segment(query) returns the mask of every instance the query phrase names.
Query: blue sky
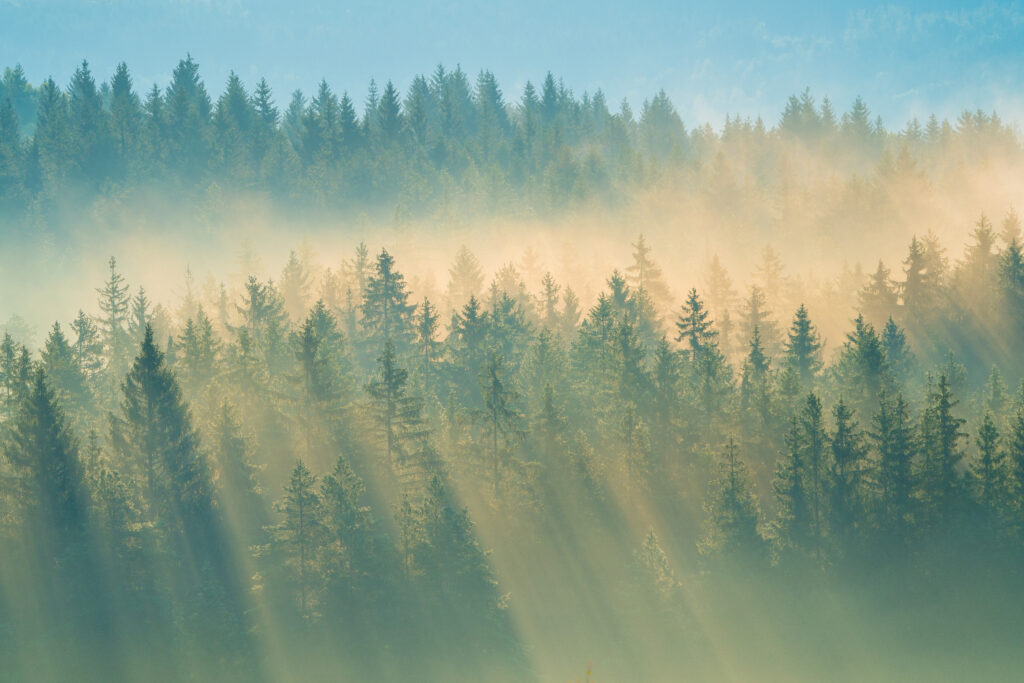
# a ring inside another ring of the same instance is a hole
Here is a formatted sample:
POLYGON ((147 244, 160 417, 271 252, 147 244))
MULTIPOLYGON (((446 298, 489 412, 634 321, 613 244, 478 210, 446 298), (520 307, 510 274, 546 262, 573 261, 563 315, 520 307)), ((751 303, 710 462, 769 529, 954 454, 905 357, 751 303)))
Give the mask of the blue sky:
POLYGON ((494 71, 508 96, 517 98, 526 80, 540 81, 549 68, 577 93, 602 87, 611 102, 627 97, 637 109, 644 98, 664 87, 689 125, 707 120, 718 126, 728 112, 775 121, 788 95, 809 86, 818 99, 827 93, 841 111, 859 94, 891 125, 933 111, 953 118, 963 107, 997 109, 1005 118, 1024 123, 1024 8, 1019 2, 966 4, 936 2, 903 4, 782 2, 679 3, 639 0, 608 3, 573 0, 556 4, 534 0, 478 2, 315 2, 301 0, 0 0, 0 66, 20 62, 33 82, 50 75, 65 84, 78 61, 87 57, 96 73, 106 78, 120 59, 127 61, 141 89, 166 82, 175 63, 188 51, 197 59, 211 93, 218 93, 232 68, 249 84, 265 75, 282 104, 294 88, 310 91, 321 77, 361 102, 369 79, 392 80, 403 89, 415 74, 430 71, 435 64, 460 65, 472 75, 484 68, 494 71))

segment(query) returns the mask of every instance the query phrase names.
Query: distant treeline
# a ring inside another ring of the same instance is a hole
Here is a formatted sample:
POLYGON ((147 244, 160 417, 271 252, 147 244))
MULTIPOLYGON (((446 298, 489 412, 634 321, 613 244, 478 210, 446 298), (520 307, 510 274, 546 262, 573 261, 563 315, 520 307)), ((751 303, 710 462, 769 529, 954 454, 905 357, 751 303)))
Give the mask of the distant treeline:
POLYGON ((527 215, 572 207, 591 200, 612 204, 632 196, 633 190, 670 178, 720 197, 738 183, 750 193, 784 193, 808 153, 828 163, 843 177, 906 169, 916 159, 927 167, 973 163, 992 154, 1015 156, 1021 148, 1018 136, 993 113, 965 111, 955 122, 914 119, 901 130, 888 130, 859 97, 845 113, 836 112, 827 98, 818 105, 808 92, 790 98, 777 124, 729 116, 719 131, 706 124, 686 127, 663 90, 644 103, 636 114, 627 102, 609 104, 601 91, 577 95, 549 73, 538 88, 529 82, 517 97, 506 96, 492 73, 483 70, 475 79, 461 70, 441 67, 412 81, 407 93, 371 81, 363 102, 322 82, 315 93, 276 97, 264 79, 248 87, 233 73, 215 100, 202 81, 197 63, 190 57, 179 62, 168 85, 137 92, 125 63, 100 84, 84 61, 65 88, 50 78, 37 87, 28 83, 21 67, 7 68, 0 84, 0 203, 9 219, 26 215, 49 224, 59 223, 61 208, 97 200, 122 201, 136 190, 155 187, 198 203, 226 193, 258 194, 289 205, 380 212, 389 217, 442 216, 456 206, 480 212, 527 215))
MULTIPOLYGON (((465 248, 455 257, 443 313, 428 300, 415 302, 393 256, 361 247, 339 268, 313 282, 309 265, 293 253, 278 284, 251 276, 237 297, 221 286, 201 295, 190 285, 175 312, 132 293, 112 258, 95 316, 83 312, 69 325, 54 325, 39 355, 6 336, 0 344, 0 478, 0 653, 15 678, 99 680, 273 679, 319 669, 324 679, 541 679, 538 660, 594 651, 619 678, 659 679, 666 663, 716 676, 692 602, 776 581, 752 600, 831 581, 898 607, 914 633, 932 633, 931 611, 960 595, 977 610, 994 596, 1019 624, 1019 584, 1024 548, 1024 390, 1013 395, 1003 377, 1020 377, 1024 326, 1024 264, 1017 225, 1007 220, 1002 247, 991 225, 981 220, 964 260, 951 269, 935 239, 914 240, 897 279, 881 266, 861 292, 861 310, 830 362, 808 309, 801 306, 779 327, 763 293, 775 291, 768 276, 743 304, 708 303, 695 288, 681 301, 658 305, 667 288, 649 247, 639 239, 627 273, 613 272, 596 304, 584 312, 574 292, 548 276, 534 293, 509 266, 487 288, 476 258, 465 248), (726 349, 712 310, 735 311, 734 350, 726 349), (543 633, 516 630, 522 624, 549 624, 559 638, 552 654, 543 633), (477 538, 477 524, 490 531, 492 555, 477 538), (971 377, 957 357, 967 357, 986 379, 971 377), (638 516, 658 529, 637 533, 638 516)), ((715 296, 730 289, 720 271, 715 296)), ((1001 616, 983 633, 1002 633, 1001 616)), ((800 612, 790 603, 775 618, 800 612)))

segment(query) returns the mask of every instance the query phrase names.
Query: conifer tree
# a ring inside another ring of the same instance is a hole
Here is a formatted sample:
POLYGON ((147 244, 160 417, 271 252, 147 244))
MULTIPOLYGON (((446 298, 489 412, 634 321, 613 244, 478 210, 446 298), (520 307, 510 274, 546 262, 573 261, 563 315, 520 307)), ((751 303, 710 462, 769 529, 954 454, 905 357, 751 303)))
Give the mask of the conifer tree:
POLYGON ((877 269, 870 277, 868 282, 858 293, 860 311, 868 321, 876 325, 881 325, 883 321, 897 313, 898 293, 890 276, 890 271, 880 260, 877 269))
POLYGON ((213 441, 218 481, 234 525, 239 531, 247 547, 255 546, 262 540, 264 529, 269 521, 258 478, 260 468, 251 462, 251 446, 242 431, 242 427, 231 404, 226 400, 221 404, 213 430, 213 441))
POLYGON ((1007 481, 1006 492, 1011 501, 1009 512, 1011 516, 1011 525, 1018 538, 1024 537, 1024 404, 1018 399, 1013 416, 1006 444, 1006 451, 1007 481))
POLYGON ((819 560, 821 559, 822 541, 826 534, 827 526, 828 501, 826 495, 827 488, 826 484, 827 470, 826 451, 829 441, 825 428, 822 403, 819 397, 812 392, 808 396, 799 417, 798 443, 803 450, 801 461, 805 470, 807 499, 810 516, 813 550, 819 560))
POLYGON ((853 411, 840 399, 833 409, 835 428, 831 436, 831 454, 828 477, 828 495, 829 527, 834 538, 842 547, 851 550, 859 541, 858 536, 864 532, 863 525, 866 512, 864 508, 864 484, 867 450, 853 411))
POLYGON ((283 517, 282 522, 270 529, 271 537, 270 546, 271 558, 284 573, 285 589, 300 620, 306 623, 314 620, 321 590, 320 562, 325 536, 323 502, 316 487, 316 478, 300 459, 296 462, 284 491, 284 497, 276 506, 283 517))
POLYGON ((786 449, 782 459, 778 463, 773 484, 778 506, 778 516, 774 525, 775 540, 782 552, 811 552, 814 540, 814 522, 812 508, 813 491, 809 484, 804 456, 805 449, 801 439, 800 426, 795 416, 786 435, 786 449))
MULTIPOLYGON (((241 628, 242 599, 231 554, 224 551, 230 544, 217 508, 209 466, 177 381, 154 342, 152 328, 147 326, 140 350, 124 382, 120 417, 112 421, 112 440, 125 460, 139 473, 150 519, 160 532, 167 557, 176 557, 187 579, 178 589, 180 598, 191 600, 204 590, 220 596, 203 608, 208 617, 215 619, 230 619, 234 624, 232 630, 241 628)), ((221 637, 230 637, 231 633, 221 633, 221 637)))
POLYGON ((651 257, 652 248, 646 242, 641 233, 633 245, 633 262, 626 270, 628 282, 634 290, 642 290, 646 292, 657 306, 665 306, 670 299, 670 294, 663 277, 661 268, 651 257))
POLYGON ((748 415, 756 420, 756 433, 764 433, 770 425, 772 411, 770 378, 771 378, 770 360, 762 347, 759 328, 755 326, 750 342, 749 352, 743 366, 740 385, 741 406, 748 415))
POLYGON ((778 327, 767 309, 767 301, 761 289, 753 285, 742 314, 740 329, 741 338, 748 340, 752 339, 754 328, 758 329, 760 340, 766 351, 770 355, 776 355, 780 349, 781 345, 778 327))
POLYGON ((394 259, 386 250, 382 250, 377 259, 375 272, 367 278, 363 296, 361 324, 368 344, 374 349, 381 349, 389 341, 397 353, 404 353, 410 340, 412 328, 411 317, 416 307, 407 302, 409 294, 406 288, 404 276, 395 269, 394 259))
POLYGON ((911 422, 907 405, 900 393, 893 397, 883 395, 873 419, 873 430, 869 433, 877 454, 877 463, 874 480, 878 504, 876 524, 886 541, 902 546, 908 542, 915 521, 916 493, 915 460, 917 446, 914 427, 911 422))
POLYGON ((9 421, 15 417, 23 400, 27 395, 31 385, 32 369, 32 363, 28 349, 24 345, 14 342, 10 334, 5 332, 0 345, 0 397, 0 408, 3 412, 4 421, 9 421))
POLYGON ((419 373, 423 395, 427 396, 439 389, 437 385, 438 364, 441 351, 441 344, 436 337, 439 324, 438 314, 428 298, 424 298, 415 317, 417 355, 420 359, 419 373))
POLYGON ((978 431, 976 442, 978 449, 978 456, 971 464, 970 468, 974 497, 980 509, 985 524, 990 531, 999 530, 1006 521, 1007 513, 1007 474, 1005 470, 1005 453, 1001 447, 999 431, 991 413, 986 411, 978 431))
POLYGON ((76 363, 87 378, 94 379, 102 367, 102 354, 103 348, 100 338, 99 330, 91 318, 79 309, 78 315, 70 326, 75 333, 75 339, 73 343, 73 352, 76 363))
POLYGON ((309 306, 309 300, 310 278, 307 266, 293 249, 289 254, 289 258, 282 272, 280 283, 280 292, 284 309, 292 320, 299 320, 307 313, 309 306))
POLYGON ((462 245, 456 255, 455 260, 449 271, 450 278, 447 293, 447 303, 450 308, 457 309, 466 304, 472 296, 479 298, 482 290, 484 278, 479 262, 476 257, 466 246, 462 245))
POLYGON ((129 354, 130 338, 127 327, 130 316, 130 297, 128 293, 129 288, 122 275, 118 272, 115 258, 111 257, 109 261, 110 276, 104 287, 97 290, 100 296, 99 306, 104 316, 100 319, 100 328, 107 357, 108 369, 116 375, 126 363, 129 354))
POLYGON ((746 468, 739 456, 738 447, 731 438, 724 449, 718 465, 718 475, 712 483, 704 505, 706 517, 705 532, 700 548, 703 553, 717 559, 737 560, 743 563, 762 563, 766 558, 766 547, 758 530, 759 512, 756 500, 750 489, 746 468))
POLYGON ((385 449, 385 463, 391 467, 406 467, 413 452, 406 442, 419 438, 423 433, 420 401, 407 394, 408 371, 399 366, 393 342, 386 340, 382 354, 378 359, 377 371, 365 388, 371 402, 375 418, 385 449))
POLYGON ((958 401, 954 399, 947 374, 943 371, 929 389, 926 404, 920 425, 922 458, 919 471, 921 501, 926 522, 932 530, 951 522, 961 501, 962 483, 959 467, 964 455, 959 442, 966 436, 961 430, 965 420, 953 414, 958 401))
POLYGON ((38 597, 44 620, 56 619, 50 626, 57 629, 71 628, 70 634, 80 634, 82 629, 94 629, 102 633, 110 627, 91 534, 90 499, 77 444, 66 422, 57 397, 48 384, 43 369, 33 371, 31 384, 20 407, 5 447, 6 458, 15 466, 18 475, 15 481, 18 506, 22 516, 24 537, 37 558, 31 565, 43 575, 38 597))
POLYGON ((214 378, 218 369, 220 348, 221 344, 215 333, 211 322, 201 307, 198 307, 196 319, 189 318, 186 322, 184 330, 179 338, 176 364, 181 374, 182 383, 189 396, 196 397, 214 378))
POLYGON ((801 305, 795 314, 788 335, 788 339, 786 343, 786 355, 787 363, 792 367, 801 386, 805 388, 812 387, 816 377, 823 364, 821 358, 822 343, 815 327, 811 321, 805 306, 801 305))
POLYGON ((690 363, 692 388, 698 398, 705 434, 709 434, 713 418, 731 386, 732 378, 731 370, 718 347, 717 334, 713 327, 708 313, 695 289, 692 289, 676 322, 678 332, 676 340, 685 342, 688 347, 688 355, 690 363))
POLYGON ((326 561, 329 562, 325 577, 325 606, 349 622, 354 632, 366 627, 376 616, 374 612, 378 601, 384 599, 389 577, 372 512, 363 502, 366 487, 343 456, 338 458, 333 471, 323 477, 320 493, 322 503, 326 561))
POLYGON ((504 470, 514 447, 522 438, 521 416, 516 405, 519 394, 509 386, 505 375, 504 358, 499 355, 491 355, 484 368, 480 378, 483 397, 483 409, 481 417, 489 434, 491 482, 494 495, 498 496, 504 470))
POLYGON ((139 162, 143 143, 142 130, 143 111, 139 97, 133 88, 132 79, 126 63, 119 63, 111 80, 110 125, 118 158, 120 174, 126 175, 131 171, 135 171, 139 162))
POLYGON ((63 333, 59 324, 55 322, 41 355, 42 364, 51 385, 63 404, 76 411, 87 412, 91 410, 92 395, 85 375, 75 359, 73 350, 63 333))

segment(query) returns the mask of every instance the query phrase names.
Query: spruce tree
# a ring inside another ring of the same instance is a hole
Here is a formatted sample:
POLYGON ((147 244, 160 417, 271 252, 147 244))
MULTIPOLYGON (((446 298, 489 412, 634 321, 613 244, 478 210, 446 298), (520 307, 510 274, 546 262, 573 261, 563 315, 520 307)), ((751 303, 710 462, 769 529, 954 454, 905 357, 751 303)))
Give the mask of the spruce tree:
POLYGON ((835 427, 830 439, 831 445, 831 457, 829 461, 828 486, 828 496, 829 528, 839 547, 849 551, 860 541, 863 534, 866 511, 864 486, 865 482, 867 449, 853 411, 840 399, 833 409, 835 427))
POLYGON ((302 623, 308 623, 314 620, 321 592, 321 556, 325 540, 323 501, 316 487, 316 478, 299 458, 292 471, 288 483, 284 488, 284 497, 276 506, 282 517, 281 523, 269 529, 272 538, 269 545, 271 562, 275 563, 274 568, 283 574, 284 589, 294 610, 302 623))
POLYGON ((511 388, 505 375, 504 358, 499 355, 491 355, 486 364, 480 377, 484 403, 481 418, 489 435, 491 484, 494 495, 498 496, 504 470, 514 447, 523 437, 521 422, 522 418, 517 407, 518 393, 511 388))
POLYGON ((794 416, 785 438, 785 451, 777 466, 773 485, 778 507, 778 515, 774 525, 775 541, 783 555, 792 552, 808 553, 813 551, 815 524, 812 511, 812 500, 814 493, 809 481, 805 460, 805 452, 798 420, 794 416))
POLYGON ((925 521, 930 530, 944 530, 945 526, 953 522, 962 501, 962 480, 959 467, 964 455, 959 442, 966 436, 961 430, 966 420, 957 416, 953 412, 959 402, 953 398, 949 377, 943 371, 930 387, 920 426, 922 456, 919 473, 921 502, 925 521))
POLYGON ((976 442, 978 449, 978 456, 970 465, 971 482, 974 498, 979 507, 984 526, 991 532, 1000 530, 1007 519, 1007 505, 1008 497, 1006 487, 1008 479, 1006 469, 1006 455, 1000 444, 1000 434, 991 413, 986 411, 978 431, 976 442))
POLYGON ((893 397, 883 395, 880 399, 878 411, 874 414, 873 427, 870 436, 877 454, 877 463, 873 479, 877 500, 877 513, 875 524, 885 542, 903 546, 909 542, 915 521, 917 480, 915 474, 915 458, 917 454, 917 443, 914 426, 911 422, 908 407, 901 393, 893 397))
POLYGON ((80 414, 88 414, 92 409, 92 394, 85 374, 76 360, 74 350, 68 341, 58 323, 55 322, 41 354, 42 365, 56 394, 60 396, 63 405, 80 414))
POLYGON ((766 560, 766 546, 758 530, 759 512, 756 499, 750 490, 746 467, 740 458, 738 447, 731 438, 726 445, 719 460, 717 477, 712 483, 704 505, 705 516, 705 534, 700 544, 701 552, 716 559, 738 561, 742 563, 760 564, 766 560))
POLYGON ((406 288, 404 276, 395 269, 394 259, 386 250, 382 250, 377 259, 375 272, 367 278, 363 296, 361 325, 363 329, 367 343, 373 351, 378 353, 389 341, 396 353, 404 354, 407 349, 412 331, 411 317, 416 307, 407 302, 409 294, 406 288))
POLYGON ((813 386, 815 379, 823 364, 821 358, 822 343, 816 328, 810 320, 806 307, 802 304, 795 314, 788 335, 788 339, 785 345, 787 363, 793 369, 800 384, 805 389, 813 386))
POLYGON ((23 540, 31 553, 29 565, 37 575, 37 608, 49 635, 67 638, 66 646, 76 649, 75 642, 91 633, 103 642, 110 637, 110 616, 92 533, 94 529, 90 515, 91 501, 77 444, 68 426, 56 395, 48 384, 43 370, 39 368, 32 373, 31 383, 6 442, 5 455, 16 471, 13 487, 22 523, 23 540))
MULTIPOLYGON (((99 321, 102 338, 107 358, 108 373, 117 376, 128 362, 131 340, 127 327, 129 322, 131 301, 128 292, 129 287, 118 270, 115 258, 111 257, 109 261, 110 276, 103 288, 97 290, 100 296, 99 307, 103 315, 99 321)), ((108 378, 111 384, 117 381, 112 377, 108 378)))
POLYGON ((399 366, 393 342, 386 340, 382 354, 378 359, 377 371, 365 388, 370 400, 374 418, 385 448, 385 465, 401 470, 410 467, 409 459, 416 453, 408 444, 423 435, 420 400, 408 394, 408 371, 399 366))

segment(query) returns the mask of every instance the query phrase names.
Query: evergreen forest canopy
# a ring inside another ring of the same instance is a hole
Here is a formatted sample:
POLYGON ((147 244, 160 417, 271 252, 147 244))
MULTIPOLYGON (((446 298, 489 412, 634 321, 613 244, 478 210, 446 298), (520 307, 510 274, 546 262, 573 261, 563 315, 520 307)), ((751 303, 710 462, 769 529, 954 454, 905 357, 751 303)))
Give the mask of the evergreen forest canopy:
POLYGON ((1019 226, 1010 215, 1001 234, 981 219, 962 260, 951 266, 936 239, 913 240, 896 275, 883 265, 856 291, 858 313, 838 342, 826 345, 806 305, 778 317, 768 303, 787 279, 782 269, 762 268, 742 301, 719 265, 703 289, 669 301, 661 269, 641 235, 625 271, 614 271, 592 307, 548 273, 535 290, 508 264, 487 284, 477 258, 464 247, 455 256, 442 300, 415 299, 394 257, 361 244, 337 269, 319 270, 293 251, 278 281, 250 276, 236 288, 197 288, 189 277, 181 301, 156 304, 126 281, 113 257, 90 312, 54 325, 37 351, 5 335, 0 346, 0 415, 3 443, 0 542, 0 660, 13 680, 274 680, 534 680, 593 676, 608 679, 932 679, 940 673, 996 679, 1019 669, 1020 586, 1024 554, 1024 384, 1017 350, 1024 341, 1024 265, 1019 226))
POLYGON ((729 117, 722 129, 684 127, 665 94, 613 114, 600 93, 577 97, 551 76, 511 103, 493 77, 440 68, 404 93, 372 84, 362 112, 327 85, 280 108, 265 81, 248 91, 234 76, 214 103, 188 57, 167 87, 136 94, 125 65, 99 86, 84 62, 67 88, 29 85, 18 67, 6 70, 0 89, 0 228, 11 246, 4 265, 35 255, 0 283, 9 312, 49 321, 41 336, 15 315, 0 329, 0 672, 13 681, 598 680, 1015 680, 1024 668, 1017 636, 1024 627, 1024 363, 1024 249, 1018 213, 1024 157, 1016 129, 981 111, 887 131, 859 100, 843 115, 805 93, 791 98, 776 126, 729 117), (168 288, 145 247, 162 230, 187 253, 231 249, 235 265, 214 262, 202 282, 189 269, 168 288), (114 254, 94 281, 54 272, 88 256, 89 242, 114 254), (275 271, 259 257, 299 238, 275 271), (58 313, 57 291, 78 313, 58 313), (821 258, 822 244, 850 259, 821 258))
MULTIPOLYGON (((705 224, 705 232, 744 239, 769 235, 827 236, 845 246, 861 244, 850 233, 886 240, 895 226, 933 224, 940 232, 980 210, 1003 210, 1013 199, 1011 178, 1019 178, 1024 161, 1019 133, 993 113, 966 110, 953 122, 932 116, 889 130, 859 97, 842 113, 826 98, 817 103, 808 90, 790 98, 776 123, 728 116, 720 129, 696 122, 685 125, 663 90, 642 103, 635 115, 628 102, 609 103, 601 91, 577 95, 552 74, 512 95, 486 70, 475 76, 441 66, 413 79, 406 92, 370 81, 365 98, 336 90, 323 81, 313 93, 275 94, 264 79, 248 86, 233 74, 215 99, 202 80, 197 62, 189 56, 178 63, 168 84, 138 91, 124 62, 104 81, 83 61, 64 87, 50 78, 34 87, 19 66, 6 68, 0 86, 0 206, 6 227, 18 234, 65 233, 71 225, 130 226, 152 221, 153 209, 189 208, 207 219, 256 205, 273 206, 290 222, 302 216, 347 215, 400 223, 425 219, 445 224, 491 216, 531 217, 639 209, 642 221, 677 222, 679 213, 705 224)), ((905 228, 885 249, 904 246, 905 228)))

